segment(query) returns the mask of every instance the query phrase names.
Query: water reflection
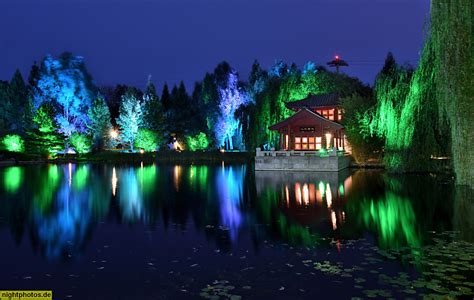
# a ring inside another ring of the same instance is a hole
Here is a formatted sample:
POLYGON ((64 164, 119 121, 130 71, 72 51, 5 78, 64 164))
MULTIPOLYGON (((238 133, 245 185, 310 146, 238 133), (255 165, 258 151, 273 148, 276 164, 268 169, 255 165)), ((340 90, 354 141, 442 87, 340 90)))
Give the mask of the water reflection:
POLYGON ((9 193, 15 193, 21 185, 23 180, 23 172, 22 168, 14 166, 14 167, 7 167, 4 173, 4 182, 5 190, 9 193))
POLYGON ((242 215, 240 209, 241 202, 243 198, 243 184, 246 171, 246 166, 236 167, 230 166, 226 167, 223 165, 220 169, 216 181, 218 193, 217 194, 219 200, 222 224, 230 230, 230 235, 232 240, 236 239, 238 231, 242 221, 242 215))
MULTIPOLYGON (((344 191, 334 189, 345 183, 351 175, 347 172, 332 173, 272 172, 255 172, 257 197, 263 222, 271 225, 272 229, 277 232, 276 236, 283 239, 287 242, 314 245, 321 233, 327 234, 329 230, 335 232, 344 221, 344 191), (281 207, 279 194, 283 196, 285 205, 281 207)), ((345 190, 350 190, 352 186, 348 184, 345 190)))
POLYGON ((191 225, 200 234, 211 236, 218 246, 226 250, 239 243, 242 236, 251 234, 256 247, 266 240, 295 245, 315 246, 327 240, 336 242, 363 237, 368 234, 374 237, 378 245, 383 248, 422 247, 424 234, 430 230, 446 230, 472 228, 472 219, 468 213, 473 207, 470 196, 460 192, 453 206, 453 189, 448 185, 440 185, 436 179, 428 176, 395 177, 376 172, 303 173, 289 172, 253 172, 248 165, 187 165, 159 166, 153 164, 127 165, 99 165, 66 164, 42 166, 0 168, 0 216, 3 220, 0 229, 9 226, 17 243, 21 242, 25 229, 30 230, 31 244, 49 259, 74 257, 81 254, 87 247, 88 236, 93 235, 98 222, 156 225, 162 223, 167 228, 172 224, 184 229, 191 225))

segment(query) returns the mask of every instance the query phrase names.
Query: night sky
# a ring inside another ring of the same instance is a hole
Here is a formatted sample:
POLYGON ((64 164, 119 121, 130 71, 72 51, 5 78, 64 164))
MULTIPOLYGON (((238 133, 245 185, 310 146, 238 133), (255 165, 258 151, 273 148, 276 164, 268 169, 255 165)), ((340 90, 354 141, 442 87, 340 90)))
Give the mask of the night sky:
POLYGON ((220 61, 227 60, 245 80, 255 58, 266 68, 279 59, 302 66, 308 59, 323 65, 337 53, 351 65, 343 71, 372 84, 375 75, 382 65, 388 51, 392 51, 399 62, 417 63, 429 12, 429 0, 201 0, 4 0, 0 0, 0 79, 9 80, 18 67, 26 78, 33 61, 40 61, 45 54, 58 55, 66 50, 84 56, 89 70, 98 85, 111 85, 122 83, 144 87, 149 73, 160 90, 164 82, 171 84, 184 80, 187 86, 191 87, 194 81, 201 80, 207 71, 212 71, 220 61))

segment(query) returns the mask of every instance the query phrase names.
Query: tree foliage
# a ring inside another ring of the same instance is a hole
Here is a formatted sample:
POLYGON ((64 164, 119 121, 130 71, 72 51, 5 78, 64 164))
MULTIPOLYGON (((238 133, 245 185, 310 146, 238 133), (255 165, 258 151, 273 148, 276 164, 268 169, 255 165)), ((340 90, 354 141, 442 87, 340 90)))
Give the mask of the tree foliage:
POLYGON ((100 94, 93 102, 92 106, 89 109, 87 114, 90 121, 87 125, 90 133, 91 133, 94 145, 99 149, 103 149, 107 145, 110 138, 110 132, 112 129, 110 113, 109 109, 103 97, 100 94))
POLYGON ((71 144, 76 152, 80 154, 84 154, 90 152, 92 144, 90 137, 85 134, 84 134, 77 132, 73 132, 69 138, 70 145, 71 144))
POLYGON ((139 129, 135 141, 135 147, 141 149, 142 149, 147 152, 150 152, 157 151, 160 145, 163 141, 160 137, 157 132, 151 130, 145 129, 139 129))
POLYGON ((54 118, 55 114, 54 109, 50 103, 44 103, 37 109, 33 115, 33 126, 30 131, 27 132, 28 141, 27 146, 29 152, 36 153, 54 153, 64 149, 65 139, 59 132, 59 128, 54 118))
POLYGON ((23 138, 21 136, 12 134, 13 135, 7 135, 3 138, 2 142, 4 147, 7 151, 14 152, 24 152, 25 149, 24 142, 23 138))
POLYGON ((196 135, 192 136, 188 136, 185 138, 186 144, 189 150, 193 151, 204 150, 208 149, 209 145, 209 141, 208 138, 205 133, 201 132, 200 132, 196 135))
POLYGON ((129 144, 131 151, 134 151, 135 140, 137 136, 138 132, 141 127, 143 123, 143 117, 142 104, 138 97, 132 91, 128 91, 122 98, 119 116, 117 122, 120 128, 120 137, 123 142, 129 144))
POLYGON ((51 103, 55 109, 55 119, 59 127, 59 131, 64 135, 69 136, 74 132, 86 132, 88 121, 87 112, 91 105, 96 89, 92 82, 92 78, 87 71, 83 58, 79 56, 75 56, 70 53, 64 53, 57 60, 50 56, 46 56, 43 60, 40 67, 37 81, 33 91, 34 103, 36 108, 47 102, 51 103))

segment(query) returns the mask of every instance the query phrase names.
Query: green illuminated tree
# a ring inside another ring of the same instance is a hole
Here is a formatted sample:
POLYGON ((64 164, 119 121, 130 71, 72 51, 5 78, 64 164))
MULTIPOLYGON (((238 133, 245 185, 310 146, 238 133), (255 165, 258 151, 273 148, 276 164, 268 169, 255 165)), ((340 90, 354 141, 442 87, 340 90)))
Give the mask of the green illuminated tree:
POLYGON ((23 139, 18 135, 6 135, 2 140, 4 148, 8 151, 13 152, 24 152, 25 148, 23 139))
POLYGON ((82 154, 90 152, 92 144, 92 142, 89 136, 76 132, 75 132, 69 137, 69 141, 77 153, 82 154))
POLYGON ((135 140, 135 147, 143 150, 149 152, 157 151, 161 143, 163 142, 157 132, 151 130, 145 129, 139 129, 138 133, 135 140))
POLYGON ((192 151, 202 150, 206 150, 209 146, 209 141, 205 133, 201 132, 199 132, 199 134, 192 136, 187 136, 185 139, 187 147, 192 151))
POLYGON ((28 141, 27 146, 28 150, 33 153, 54 153, 64 148, 64 137, 58 133, 58 126, 54 118, 55 114, 52 105, 48 103, 43 103, 36 111, 33 116, 33 123, 34 125, 31 130, 27 132, 28 141))
MULTIPOLYGON (((474 8, 472 0, 432 0, 430 28, 431 37, 427 42, 431 47, 436 56, 435 68, 437 72, 435 80, 437 108, 439 112, 438 118, 439 124, 447 123, 451 142, 450 147, 454 169, 456 176, 456 183, 474 188, 474 125, 473 121, 474 113, 474 8)), ((420 63, 420 69, 427 66, 420 63)))

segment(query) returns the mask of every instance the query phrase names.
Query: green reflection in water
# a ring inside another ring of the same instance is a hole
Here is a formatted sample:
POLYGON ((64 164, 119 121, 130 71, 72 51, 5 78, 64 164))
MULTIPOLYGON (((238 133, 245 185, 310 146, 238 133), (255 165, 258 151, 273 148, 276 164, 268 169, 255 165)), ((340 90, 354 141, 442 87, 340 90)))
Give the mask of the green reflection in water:
POLYGON ((34 200, 35 205, 39 208, 40 212, 44 212, 50 208, 52 203, 54 193, 58 187, 61 178, 61 174, 57 165, 50 165, 48 168, 47 177, 41 177, 39 184, 35 187, 38 189, 35 193, 34 200))
POLYGON ((416 217, 411 202, 407 199, 401 197, 391 192, 387 192, 385 196, 377 201, 371 200, 364 200, 360 203, 359 214, 365 227, 377 232, 379 236, 379 246, 386 248, 397 248, 407 245, 411 247, 417 248, 421 246, 421 240, 416 228, 416 217))
POLYGON ((205 191, 206 187, 207 187, 208 177, 208 166, 197 166, 191 165, 188 170, 189 174, 189 184, 192 189, 199 189, 200 192, 205 191))
POLYGON ((299 244, 311 246, 316 244, 316 236, 310 233, 309 229, 300 225, 290 222, 286 216, 286 215, 278 211, 279 198, 277 193, 274 189, 266 188, 261 194, 258 200, 260 210, 264 220, 264 223, 269 224, 277 224, 278 233, 283 240, 291 244, 299 244))
POLYGON ((340 184, 339 187, 339 193, 342 197, 343 196, 345 191, 344 192, 344 188, 343 184, 340 184))
POLYGON ((321 194, 321 195, 325 195, 325 184, 321 181, 320 180, 318 187, 321 194))
POLYGON ((158 173, 157 168, 155 165, 150 165, 148 166, 143 166, 136 170, 136 175, 143 195, 146 196, 150 195, 154 190, 155 189, 157 173, 158 173))
POLYGON ((73 185, 74 189, 81 191, 86 185, 89 173, 89 170, 87 166, 83 165, 84 166, 80 166, 76 171, 73 176, 73 185))
POLYGON ((23 181, 23 169, 20 167, 15 167, 17 166, 13 167, 10 167, 6 169, 5 168, 4 179, 4 185, 7 192, 12 193, 16 193, 23 181))
POLYGON ((203 190, 206 188, 208 180, 208 166, 200 166, 199 169, 199 175, 198 180, 200 189, 203 190))

